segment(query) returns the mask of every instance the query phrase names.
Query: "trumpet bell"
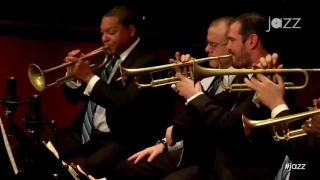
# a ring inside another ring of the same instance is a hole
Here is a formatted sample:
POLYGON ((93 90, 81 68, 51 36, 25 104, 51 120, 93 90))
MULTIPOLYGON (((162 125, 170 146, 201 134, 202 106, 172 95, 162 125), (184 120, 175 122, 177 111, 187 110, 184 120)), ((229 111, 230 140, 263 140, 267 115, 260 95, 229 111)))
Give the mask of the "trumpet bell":
POLYGON ((30 82, 35 89, 39 91, 43 91, 46 87, 46 81, 44 72, 41 69, 38 65, 34 64, 30 64, 28 67, 28 75, 30 82))
MULTIPOLYGON (((46 80, 47 76, 64 68, 66 68, 75 64, 77 62, 67 62, 48 69, 43 70, 42 71, 40 67, 35 64, 30 64, 28 67, 28 76, 31 83, 34 87, 36 89, 39 91, 42 91, 49 87, 54 86, 54 85, 59 86, 64 84, 70 81, 72 81, 76 79, 73 75, 69 75, 58 79, 54 82, 50 84, 46 84, 46 80)), ((87 54, 83 55, 78 59, 80 60, 84 60, 91 57, 96 56, 101 53, 104 53, 105 57, 103 61, 99 64, 91 64, 90 67, 91 71, 93 71, 104 66, 105 66, 108 61, 109 55, 107 50, 108 46, 106 45, 105 45, 87 54)))

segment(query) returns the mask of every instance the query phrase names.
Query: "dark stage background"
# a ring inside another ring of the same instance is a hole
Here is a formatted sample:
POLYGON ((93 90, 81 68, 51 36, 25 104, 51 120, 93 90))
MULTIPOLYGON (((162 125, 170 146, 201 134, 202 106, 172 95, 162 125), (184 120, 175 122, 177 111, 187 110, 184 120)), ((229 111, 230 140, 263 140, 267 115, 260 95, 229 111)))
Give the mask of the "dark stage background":
MULTIPOLYGON (((92 2, 86 2, 82 4, 77 1, 67 4, 48 2, 40 3, 14 3, 7 2, 1 6, 0 15, 0 48, 1 62, 0 85, 0 96, 5 95, 5 81, 8 76, 16 77, 18 84, 18 94, 21 99, 29 99, 32 94, 40 93, 43 103, 43 113, 50 119, 56 120, 59 127, 65 127, 75 118, 81 105, 71 105, 67 103, 60 88, 53 87, 41 93, 35 91, 29 82, 27 75, 27 68, 30 63, 35 63, 44 69, 59 65, 70 50, 78 48, 88 52, 101 46, 99 27, 102 15, 110 8, 115 5, 119 5, 120 1, 105 1, 100 3, 92 2)), ((319 67, 319 32, 317 24, 319 14, 314 3, 307 1, 281 1, 277 0, 261 1, 212 1, 185 2, 161 1, 133 1, 137 4, 121 2, 121 4, 127 4, 139 14, 141 18, 142 37, 152 45, 166 62, 177 51, 192 54, 197 57, 205 57, 204 50, 204 40, 208 24, 215 18, 228 15, 237 15, 248 12, 258 12, 266 16, 277 17, 302 18, 300 23, 301 29, 284 29, 272 30, 272 39, 274 51, 279 53, 282 61, 286 67, 313 68, 319 67)), ((317 79, 318 73, 311 73, 310 82, 307 89, 297 91, 298 104, 310 104, 315 95, 319 90, 317 79)), ((15 119, 21 126, 23 116, 28 108, 21 106, 18 110, 15 119)), ((55 76, 50 77, 47 81, 52 81, 66 73, 62 71, 55 76)), ((4 118, 2 106, 0 116, 4 118)), ((301 77, 294 80, 300 82, 301 77)), ((177 114, 182 110, 178 107, 177 114)))

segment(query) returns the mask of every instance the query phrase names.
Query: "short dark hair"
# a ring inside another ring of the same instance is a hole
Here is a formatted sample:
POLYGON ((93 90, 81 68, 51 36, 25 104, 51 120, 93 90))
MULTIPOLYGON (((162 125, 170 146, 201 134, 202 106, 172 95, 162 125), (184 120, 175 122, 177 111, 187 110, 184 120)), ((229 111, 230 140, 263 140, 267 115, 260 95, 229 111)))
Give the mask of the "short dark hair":
POLYGON ((264 17, 257 13, 246 13, 248 14, 243 14, 239 16, 234 18, 230 23, 230 25, 236 22, 239 22, 241 26, 239 32, 243 38, 244 43, 248 38, 249 38, 251 34, 256 34, 261 42, 263 47, 266 48, 267 44, 268 44, 267 39, 268 41, 267 33, 266 31, 268 27, 267 21, 264 17))
POLYGON ((104 13, 104 17, 117 17, 120 24, 128 28, 128 27, 132 25, 137 26, 137 20, 135 16, 134 15, 133 11, 129 8, 125 6, 117 6, 109 10, 105 15, 104 13))

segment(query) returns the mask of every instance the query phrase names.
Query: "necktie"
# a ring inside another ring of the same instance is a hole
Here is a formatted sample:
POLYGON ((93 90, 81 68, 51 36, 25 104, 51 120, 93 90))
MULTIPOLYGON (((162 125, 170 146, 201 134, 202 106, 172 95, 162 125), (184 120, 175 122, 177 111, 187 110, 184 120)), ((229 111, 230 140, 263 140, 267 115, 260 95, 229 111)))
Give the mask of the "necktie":
POLYGON ((219 87, 220 79, 221 81, 221 76, 216 76, 212 82, 211 83, 208 89, 208 93, 209 92, 215 93, 219 87))
POLYGON ((102 76, 103 80, 107 81, 109 77, 112 72, 113 68, 114 67, 116 63, 120 58, 119 56, 114 56, 107 64, 104 71, 102 71, 101 78, 102 76))
POLYGON ((287 176, 289 176, 290 175, 289 168, 288 169, 290 162, 291 164, 291 161, 287 155, 276 177, 275 180, 286 180, 287 176))
MULTIPOLYGON (((88 103, 87 110, 85 114, 84 121, 82 128, 82 136, 83 144, 87 143, 90 139, 90 137, 92 129, 92 124, 94 112, 96 107, 96 103, 89 101, 88 103)), ((105 81, 107 81, 111 73, 113 68, 116 63, 120 58, 119 56, 114 56, 107 64, 105 68, 102 72, 101 74, 101 78, 105 81)))

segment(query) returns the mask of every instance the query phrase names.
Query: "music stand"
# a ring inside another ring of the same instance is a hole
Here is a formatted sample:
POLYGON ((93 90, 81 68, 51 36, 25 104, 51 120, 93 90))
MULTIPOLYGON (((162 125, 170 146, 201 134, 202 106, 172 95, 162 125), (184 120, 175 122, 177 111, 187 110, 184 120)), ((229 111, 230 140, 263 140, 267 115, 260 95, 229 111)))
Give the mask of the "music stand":
POLYGON ((25 134, 23 130, 14 123, 12 127, 13 134, 14 134, 19 144, 20 149, 19 153, 23 156, 26 164, 22 167, 23 171, 23 177, 25 178, 27 177, 31 179, 46 179, 50 180, 63 179, 70 180, 74 178, 69 174, 67 169, 62 166, 62 161, 56 158, 52 152, 45 147, 42 143, 36 144, 25 134))
POLYGON ((19 173, 19 171, 17 167, 16 162, 13 155, 11 147, 6 134, 5 131, 1 118, 0 116, 0 127, 1 131, 0 136, 1 136, 0 141, 0 159, 2 160, 2 164, 4 165, 0 170, 1 175, 4 175, 5 178, 8 179, 15 177, 15 175, 19 173))

